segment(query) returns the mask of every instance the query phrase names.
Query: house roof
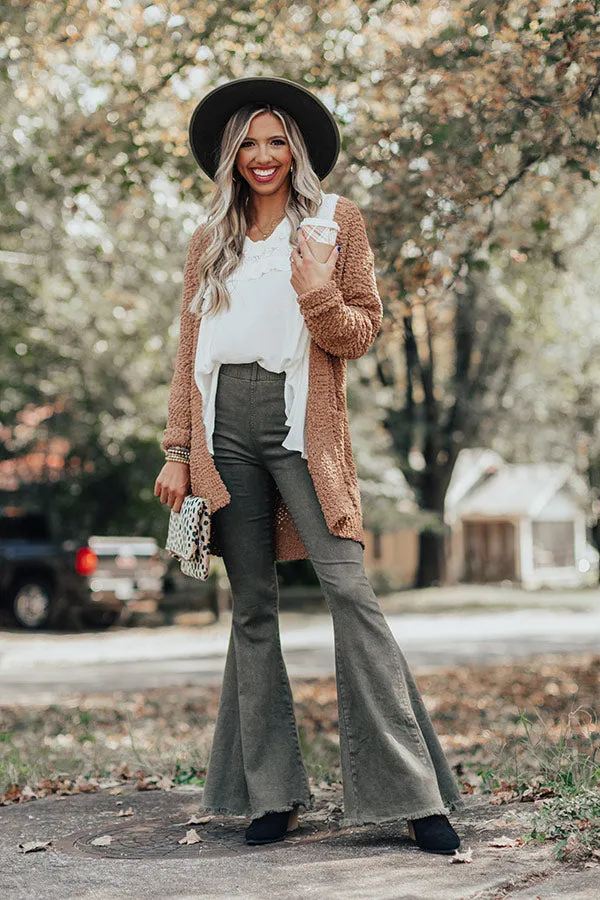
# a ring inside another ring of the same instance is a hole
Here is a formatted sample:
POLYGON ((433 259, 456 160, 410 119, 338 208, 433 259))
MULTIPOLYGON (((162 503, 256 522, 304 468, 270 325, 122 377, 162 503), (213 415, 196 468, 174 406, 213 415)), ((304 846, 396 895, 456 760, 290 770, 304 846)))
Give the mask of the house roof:
POLYGON ((537 464, 508 465, 491 476, 464 498, 459 507, 461 516, 478 514, 500 516, 512 515, 519 516, 533 516, 542 509, 564 484, 570 473, 570 469, 560 464, 537 464))
POLYGON ((575 503, 586 498, 587 490, 584 480, 566 463, 509 464, 490 451, 460 451, 446 499, 446 506, 449 520, 467 516, 501 517, 505 516, 516 517, 525 516, 535 518, 566 484, 573 490, 575 503))
POLYGON ((459 452, 445 498, 445 507, 448 511, 453 510, 473 487, 479 482, 486 472, 492 472, 506 465, 502 457, 494 451, 486 448, 465 448, 459 452))

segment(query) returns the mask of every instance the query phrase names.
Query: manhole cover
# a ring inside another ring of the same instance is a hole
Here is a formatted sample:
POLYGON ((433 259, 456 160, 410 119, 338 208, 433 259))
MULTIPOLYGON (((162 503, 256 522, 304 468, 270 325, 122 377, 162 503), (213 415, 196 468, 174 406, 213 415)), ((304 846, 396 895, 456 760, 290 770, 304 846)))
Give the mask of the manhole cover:
MULTIPOLYGON (((163 817, 151 819, 146 815, 141 823, 130 819, 117 825, 100 826, 93 831, 76 832, 57 840, 53 840, 53 847, 66 853, 105 858, 139 859, 144 858, 176 858, 221 857, 256 852, 256 847, 245 843, 245 831, 249 821, 221 818, 205 825, 189 826, 165 822, 163 817), (202 840, 194 844, 178 844, 189 828, 194 828, 202 840), (111 839, 108 843, 94 844, 93 841, 107 837, 111 839)), ((307 822, 283 841, 261 846, 262 849, 280 848, 283 844, 288 848, 295 844, 344 838, 337 827, 331 829, 321 823, 315 824, 307 822)))
POLYGON ((149 819, 145 816, 143 822, 126 821, 118 825, 100 826, 99 830, 74 833, 52 843, 54 847, 65 852, 97 857, 137 859, 146 858, 196 858, 200 855, 210 857, 233 855, 250 848, 244 841, 245 824, 227 823, 205 826, 188 826, 165 823, 163 818, 149 819), (188 828, 195 828, 202 840, 195 844, 178 844, 179 840, 185 836, 188 828), (109 836, 111 842, 98 845, 91 842, 109 836))

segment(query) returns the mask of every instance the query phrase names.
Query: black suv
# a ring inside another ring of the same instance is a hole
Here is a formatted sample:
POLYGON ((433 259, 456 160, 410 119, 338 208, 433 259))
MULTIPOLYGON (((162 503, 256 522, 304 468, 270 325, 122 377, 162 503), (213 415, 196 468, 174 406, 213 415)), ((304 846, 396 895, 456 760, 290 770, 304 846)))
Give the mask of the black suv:
POLYGON ((152 538, 124 537, 90 537, 86 540, 60 538, 54 533, 48 516, 42 511, 13 506, 0 507, 0 609, 13 625, 32 630, 48 627, 60 627, 70 621, 81 627, 109 627, 117 622, 123 608, 128 602, 143 599, 158 599, 162 593, 162 582, 166 566, 164 556, 152 538))

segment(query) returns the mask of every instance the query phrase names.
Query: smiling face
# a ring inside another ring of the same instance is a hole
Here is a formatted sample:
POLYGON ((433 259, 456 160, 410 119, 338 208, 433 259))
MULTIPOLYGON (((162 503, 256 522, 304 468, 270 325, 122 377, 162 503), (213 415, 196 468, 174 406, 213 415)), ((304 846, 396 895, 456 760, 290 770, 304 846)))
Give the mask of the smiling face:
POLYGON ((236 156, 235 167, 248 184, 251 190, 261 195, 272 195, 283 189, 287 191, 289 187, 289 174, 293 159, 292 152, 281 121, 278 117, 267 111, 255 116, 251 121, 248 133, 242 142, 236 156))

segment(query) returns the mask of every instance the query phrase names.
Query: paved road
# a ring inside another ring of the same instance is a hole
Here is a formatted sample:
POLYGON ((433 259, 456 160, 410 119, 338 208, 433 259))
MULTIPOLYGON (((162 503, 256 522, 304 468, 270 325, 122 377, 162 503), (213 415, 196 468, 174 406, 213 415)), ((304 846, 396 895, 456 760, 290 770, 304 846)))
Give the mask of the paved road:
MULTIPOLYGON (((221 682, 230 629, 230 613, 225 613, 219 623, 202 627, 172 627, 116 629, 105 633, 24 635, 19 632, 0 632, 0 702, 50 702, 62 693, 136 689, 221 682)), ((467 663, 486 664, 544 653, 600 652, 600 610, 556 610, 539 608, 489 612, 452 612, 386 616, 393 633, 414 671, 467 663)), ((329 614, 301 615, 281 612, 280 625, 284 655, 290 676, 316 676, 334 673, 333 627, 329 614)))

